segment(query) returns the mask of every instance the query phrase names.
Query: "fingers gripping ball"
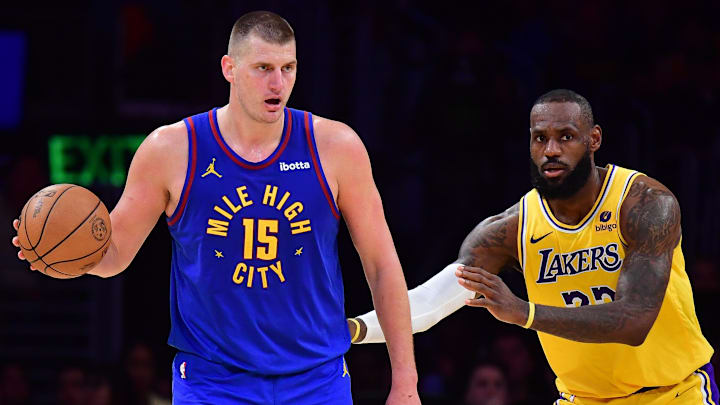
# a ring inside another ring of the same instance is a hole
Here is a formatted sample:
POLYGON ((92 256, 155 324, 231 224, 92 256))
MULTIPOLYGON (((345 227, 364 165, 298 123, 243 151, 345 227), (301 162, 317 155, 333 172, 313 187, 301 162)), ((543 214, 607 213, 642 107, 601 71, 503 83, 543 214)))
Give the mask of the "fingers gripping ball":
POLYGON ((71 184, 56 184, 44 188, 33 195, 22 209, 19 220, 18 237, 20 247, 26 259, 36 268, 53 278, 71 278, 80 276, 96 266, 108 250, 111 232, 111 225, 107 208, 95 194, 83 187, 71 184))

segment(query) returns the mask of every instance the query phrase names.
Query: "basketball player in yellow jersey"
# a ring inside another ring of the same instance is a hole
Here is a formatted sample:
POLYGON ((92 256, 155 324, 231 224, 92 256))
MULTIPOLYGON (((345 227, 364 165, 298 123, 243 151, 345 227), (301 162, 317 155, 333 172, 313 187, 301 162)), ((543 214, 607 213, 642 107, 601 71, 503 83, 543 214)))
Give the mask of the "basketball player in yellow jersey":
MULTIPOLYGON (((414 332, 425 330, 463 305, 487 308, 497 319, 536 330, 544 351, 556 376, 560 398, 554 404, 714 404, 720 404, 710 361, 713 350, 703 336, 695 314, 691 287, 685 270, 681 244, 680 208, 674 195, 658 181, 637 172, 612 165, 595 167, 594 154, 601 146, 602 130, 594 122, 589 102, 570 90, 554 90, 537 99, 530 114, 531 179, 534 188, 506 212, 483 220, 463 242, 458 261, 409 293, 414 332), (497 275, 502 267, 515 267, 523 272, 530 302, 517 298, 497 275)), ((356 342, 383 341, 372 312, 348 321, 356 342)))

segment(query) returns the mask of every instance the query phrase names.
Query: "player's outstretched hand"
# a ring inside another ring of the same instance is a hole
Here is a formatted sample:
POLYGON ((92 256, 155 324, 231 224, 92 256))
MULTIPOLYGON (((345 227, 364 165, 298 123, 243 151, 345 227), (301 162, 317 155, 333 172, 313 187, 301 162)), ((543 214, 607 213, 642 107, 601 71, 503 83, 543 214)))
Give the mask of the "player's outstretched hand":
MULTIPOLYGON (((12 238, 12 243, 15 247, 19 248, 19 240, 17 235, 12 238)), ((13 222, 13 227, 17 233, 20 221, 16 218, 13 222)), ((25 256, 23 254, 21 250, 19 250, 17 255, 20 260, 25 260, 25 256)), ((39 269, 35 268, 31 263, 30 268, 32 270, 37 270, 39 269)))
POLYGON ((455 273, 458 278, 458 283, 465 288, 476 293, 476 298, 466 300, 465 303, 469 306, 486 308, 496 319, 505 322, 519 325, 523 325, 527 322, 529 304, 523 300, 514 295, 500 277, 489 272, 481 268, 466 266, 459 266, 455 273))

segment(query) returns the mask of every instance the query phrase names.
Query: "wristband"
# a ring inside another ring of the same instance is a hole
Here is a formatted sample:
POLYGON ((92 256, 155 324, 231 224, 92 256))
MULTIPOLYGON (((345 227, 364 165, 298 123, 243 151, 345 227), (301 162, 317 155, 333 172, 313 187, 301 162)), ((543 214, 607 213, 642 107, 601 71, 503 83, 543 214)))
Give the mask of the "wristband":
POLYGON ((528 319, 526 323, 523 327, 527 329, 531 326, 534 320, 535 312, 535 305, 533 302, 529 302, 529 310, 528 319))
POLYGON ((360 329, 361 327, 359 322, 354 318, 348 318, 348 320, 354 323, 356 327, 356 330, 354 335, 351 339, 351 343, 355 343, 360 333, 360 329))

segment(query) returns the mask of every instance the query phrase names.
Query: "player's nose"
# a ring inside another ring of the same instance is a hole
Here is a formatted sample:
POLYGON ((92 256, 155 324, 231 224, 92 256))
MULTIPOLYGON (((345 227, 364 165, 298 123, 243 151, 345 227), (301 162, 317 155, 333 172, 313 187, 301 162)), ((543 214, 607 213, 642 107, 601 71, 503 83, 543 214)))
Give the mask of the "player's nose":
POLYGON ((275 69, 271 74, 269 80, 268 85, 271 91, 275 93, 280 93, 282 90, 284 84, 283 81, 282 73, 280 69, 275 69))
POLYGON ((559 142, 551 138, 552 139, 549 139, 545 146, 544 155, 547 157, 557 157, 561 155, 562 151, 559 142))

